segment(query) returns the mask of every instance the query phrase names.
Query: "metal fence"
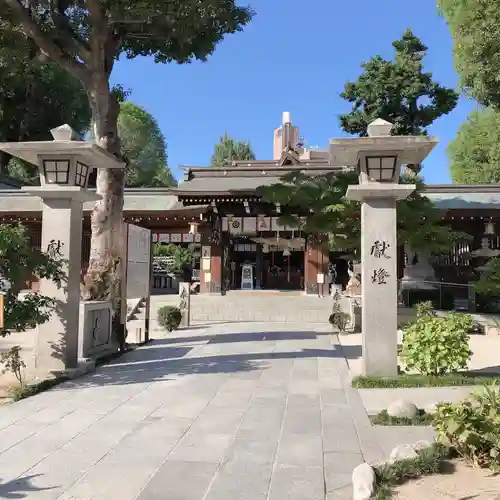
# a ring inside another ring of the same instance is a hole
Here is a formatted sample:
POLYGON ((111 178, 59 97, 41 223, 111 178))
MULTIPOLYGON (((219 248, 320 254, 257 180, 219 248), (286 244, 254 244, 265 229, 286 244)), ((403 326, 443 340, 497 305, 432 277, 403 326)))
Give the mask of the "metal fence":
POLYGON ((443 282, 427 281, 421 281, 418 287, 411 287, 405 288, 405 284, 401 282, 400 295, 400 299, 406 306, 411 307, 420 302, 431 301, 436 309, 443 310, 477 312, 480 304, 474 290, 473 285, 443 282))

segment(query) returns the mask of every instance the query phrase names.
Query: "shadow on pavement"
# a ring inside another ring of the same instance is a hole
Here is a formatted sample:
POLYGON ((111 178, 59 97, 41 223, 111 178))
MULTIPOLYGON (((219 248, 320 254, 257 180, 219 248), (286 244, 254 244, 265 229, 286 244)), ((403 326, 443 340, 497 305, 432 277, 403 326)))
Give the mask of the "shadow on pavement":
POLYGON ((162 381, 189 375, 245 372, 268 369, 271 360, 282 359, 321 358, 343 358, 347 356, 359 357, 358 346, 346 350, 334 345, 329 348, 300 348, 300 342, 296 351, 288 351, 286 345, 281 351, 276 341, 284 340, 310 340, 316 338, 317 333, 301 331, 275 332, 266 332, 242 333, 181 337, 151 341, 148 345, 131 352, 108 364, 100 367, 96 373, 64 385, 78 387, 87 386, 118 385, 162 381), (235 348, 241 352, 218 352, 217 344, 225 344, 219 349, 228 348, 229 343, 254 342, 260 340, 264 342, 269 341, 268 345, 262 343, 262 352, 255 352, 255 345, 246 352, 241 344, 235 348), (185 346, 173 344, 184 342, 185 346))
POLYGON ((0 481, 0 498, 5 499, 21 499, 29 496, 30 492, 50 490, 56 487, 42 487, 44 488, 37 487, 31 484, 31 481, 35 478, 40 476, 40 474, 35 474, 18 478, 14 480, 4 483, 0 481))

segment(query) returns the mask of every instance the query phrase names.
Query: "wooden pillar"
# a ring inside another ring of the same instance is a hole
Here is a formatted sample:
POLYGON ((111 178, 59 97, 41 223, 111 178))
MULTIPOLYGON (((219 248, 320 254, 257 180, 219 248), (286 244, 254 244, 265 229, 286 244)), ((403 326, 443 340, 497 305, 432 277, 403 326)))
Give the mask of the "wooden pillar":
POLYGON ((304 281, 306 294, 315 295, 328 295, 329 291, 328 276, 328 269, 329 255, 327 241, 322 235, 308 235, 304 257, 304 281))
POLYGON ((223 255, 222 240, 220 226, 220 218, 217 218, 211 228, 204 229, 201 235, 201 245, 202 249, 201 253, 200 274, 200 293, 221 293, 223 286, 223 255))
POLYGON ((263 259, 262 248, 262 244, 257 244, 256 247, 256 255, 255 278, 255 288, 257 289, 261 289, 262 287, 263 259))

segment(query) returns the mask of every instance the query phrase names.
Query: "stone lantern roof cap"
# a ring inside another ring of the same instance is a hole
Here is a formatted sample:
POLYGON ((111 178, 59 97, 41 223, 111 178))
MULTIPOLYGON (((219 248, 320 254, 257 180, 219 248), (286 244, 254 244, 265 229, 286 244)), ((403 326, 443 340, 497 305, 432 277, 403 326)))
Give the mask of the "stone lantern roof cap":
POLYGON ((120 161, 113 155, 96 144, 86 141, 81 140, 69 125, 63 125, 50 131, 55 140, 50 141, 8 142, 0 143, 0 150, 35 165, 39 165, 39 156, 78 156, 79 161, 91 167, 99 168, 116 169, 125 168, 125 163, 120 161))
POLYGON ((356 166, 360 155, 364 154, 383 155, 398 155, 398 164, 420 164, 424 160, 439 141, 438 137, 418 136, 390 136, 394 124, 379 118, 369 124, 367 128, 368 137, 333 139, 329 139, 329 150, 331 163, 335 165, 356 166))

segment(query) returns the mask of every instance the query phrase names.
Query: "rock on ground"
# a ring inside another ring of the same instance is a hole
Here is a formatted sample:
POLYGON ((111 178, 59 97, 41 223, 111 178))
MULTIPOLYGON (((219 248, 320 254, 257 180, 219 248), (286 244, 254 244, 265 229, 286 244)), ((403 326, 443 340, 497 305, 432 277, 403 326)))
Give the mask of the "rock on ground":
POLYGON ((390 461, 395 461, 409 459, 416 458, 418 455, 413 445, 407 444, 403 444, 398 446, 393 449, 390 455, 390 461))
POLYGON ((395 401, 388 406, 387 411, 388 415, 392 417, 403 418, 413 418, 418 414, 418 409, 415 404, 405 400, 400 399, 395 401))

